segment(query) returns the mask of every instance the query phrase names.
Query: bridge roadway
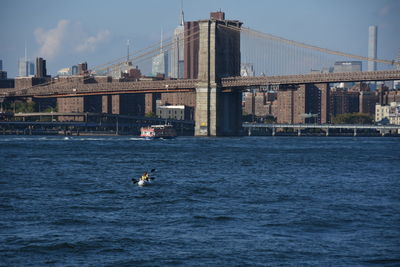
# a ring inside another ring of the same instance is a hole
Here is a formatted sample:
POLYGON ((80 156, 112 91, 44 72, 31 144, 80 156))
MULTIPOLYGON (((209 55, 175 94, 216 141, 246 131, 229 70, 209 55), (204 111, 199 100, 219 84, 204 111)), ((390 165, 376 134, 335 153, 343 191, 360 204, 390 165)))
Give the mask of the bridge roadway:
POLYGON ((248 87, 264 85, 292 85, 312 83, 312 84, 321 83, 353 82, 377 81, 400 80, 400 70, 387 70, 385 71, 375 71, 357 72, 335 73, 322 73, 299 75, 271 76, 247 77, 230 77, 221 79, 221 84, 223 88, 230 87, 230 88, 237 87, 248 87))
POLYGON ((181 92, 194 91, 199 80, 161 80, 159 81, 146 81, 124 82, 110 82, 88 83, 67 82, 63 81, 50 83, 45 85, 39 85, 24 89, 10 89, 2 91, 4 97, 25 97, 29 96, 42 97, 53 97, 74 96, 95 95, 118 94, 141 93, 173 92, 181 92))
MULTIPOLYGON (((6 89, 2 90, 2 97, 27 97, 31 96, 40 97, 54 97, 75 96, 94 95, 117 94, 142 93, 153 93, 184 92, 195 91, 199 84, 200 80, 192 79, 186 80, 171 80, 149 81, 123 82, 82 83, 72 82, 54 82, 50 84, 36 86, 24 89, 6 89)), ((400 70, 388 70, 384 71, 362 72, 341 73, 311 74, 298 75, 276 76, 248 77, 229 77, 221 79, 221 86, 225 89, 230 89, 270 85, 291 85, 311 83, 325 83, 348 82, 375 81, 400 80, 400 70)))

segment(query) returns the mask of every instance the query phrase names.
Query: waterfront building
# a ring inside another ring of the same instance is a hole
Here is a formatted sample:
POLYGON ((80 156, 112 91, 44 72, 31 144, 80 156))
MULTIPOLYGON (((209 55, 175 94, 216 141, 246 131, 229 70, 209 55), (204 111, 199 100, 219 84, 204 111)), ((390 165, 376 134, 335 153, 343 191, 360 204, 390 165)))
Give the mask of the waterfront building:
POLYGON ((179 26, 175 29, 173 37, 173 41, 171 53, 171 78, 176 78, 180 79, 184 78, 184 14, 182 8, 181 10, 181 15, 180 22, 179 26))
POLYGON ((157 117, 165 119, 185 120, 188 119, 189 116, 187 107, 183 105, 169 105, 167 106, 158 106, 157 109, 156 113, 157 117))
POLYGON ((244 114, 253 115, 258 118, 264 118, 267 116, 276 116, 276 110, 275 112, 277 93, 275 92, 256 92, 254 93, 247 93, 244 97, 244 104, 243 108, 244 114))
POLYGON ((387 119, 390 125, 391 124, 400 125, 400 102, 392 102, 388 105, 385 105, 377 104, 375 108, 375 120, 376 122, 380 122, 383 120, 387 119))
POLYGON ((295 124, 300 123, 328 123, 330 119, 329 108, 330 87, 326 84, 304 84, 297 87, 298 88, 288 87, 281 87, 277 94, 276 113, 277 123, 283 123, 295 124), (305 116, 310 115, 312 116, 305 116))
POLYGON ((391 106, 387 105, 376 104, 375 109, 375 122, 379 122, 383 120, 384 119, 389 117, 389 113, 390 107, 391 106))

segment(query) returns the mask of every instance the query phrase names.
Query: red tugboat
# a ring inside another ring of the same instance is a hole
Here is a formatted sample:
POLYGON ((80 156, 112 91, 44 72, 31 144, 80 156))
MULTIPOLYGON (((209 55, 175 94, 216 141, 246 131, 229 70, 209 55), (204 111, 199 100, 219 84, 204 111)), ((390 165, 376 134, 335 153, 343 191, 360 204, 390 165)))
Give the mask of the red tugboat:
POLYGON ((141 130, 141 134, 140 136, 145 138, 148 139, 155 139, 159 138, 168 139, 174 138, 177 136, 176 131, 173 127, 172 125, 151 125, 153 126, 146 127, 142 127, 141 130))

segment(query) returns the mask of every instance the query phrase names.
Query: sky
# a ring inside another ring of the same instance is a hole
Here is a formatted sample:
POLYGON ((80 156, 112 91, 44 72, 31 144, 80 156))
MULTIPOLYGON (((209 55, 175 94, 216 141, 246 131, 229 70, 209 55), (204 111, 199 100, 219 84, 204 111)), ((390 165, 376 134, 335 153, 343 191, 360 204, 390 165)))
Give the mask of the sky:
POLYGON ((240 0, 129 0, 70 0, 66 1, 46 0, 1 0, 0 5, 0 23, 1 27, 0 48, 0 58, 3 62, 3 70, 7 71, 9 79, 18 75, 18 58, 24 57, 26 42, 28 57, 32 62, 37 57, 43 57, 47 62, 47 72, 54 76, 59 69, 72 66, 82 62, 88 62, 89 68, 106 63, 126 55, 126 42, 130 40, 132 52, 151 45, 160 40, 161 29, 166 37, 178 26, 181 6, 183 6, 186 21, 190 21, 209 18, 209 12, 223 10, 227 19, 241 20, 244 26, 259 31, 279 36, 284 38, 352 54, 367 56, 368 46, 368 26, 378 25, 378 58, 392 60, 400 55, 400 0, 240 0))

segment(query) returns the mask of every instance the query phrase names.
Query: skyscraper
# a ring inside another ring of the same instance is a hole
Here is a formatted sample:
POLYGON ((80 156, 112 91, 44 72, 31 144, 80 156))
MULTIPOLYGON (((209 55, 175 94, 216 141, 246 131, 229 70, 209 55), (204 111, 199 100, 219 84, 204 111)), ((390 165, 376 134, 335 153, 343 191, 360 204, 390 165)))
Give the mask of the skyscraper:
POLYGON ((153 56, 152 65, 152 73, 153 75, 162 74, 166 77, 168 76, 168 55, 167 51, 161 51, 159 54, 154 57, 153 56))
POLYGON ((35 66, 33 62, 28 61, 27 50, 27 46, 25 41, 25 54, 24 58, 20 58, 18 62, 18 76, 22 77, 33 76, 35 73, 35 66))
POLYGON ((173 40, 171 55, 171 77, 174 78, 184 78, 184 13, 182 9, 181 8, 181 13, 180 22, 179 26, 175 29, 174 33, 173 40))
POLYGON ((18 63, 18 76, 23 77, 32 76, 34 75, 35 67, 34 63, 27 61, 26 58, 21 58, 18 63))
POLYGON ((160 53, 154 57, 153 56, 152 63, 152 75, 163 74, 165 78, 166 77, 168 76, 168 52, 166 51, 164 51, 163 44, 163 35, 161 32, 161 40, 160 53))
MULTIPOLYGON (((377 57, 377 26, 369 26, 369 30, 368 49, 368 58, 376 59, 377 57)), ((377 70, 377 66, 375 61, 369 61, 368 64, 368 71, 375 71, 377 70)))
POLYGON ((37 59, 36 57, 36 73, 35 77, 42 78, 46 77, 47 75, 46 62, 47 61, 42 58, 38 57, 37 59))

